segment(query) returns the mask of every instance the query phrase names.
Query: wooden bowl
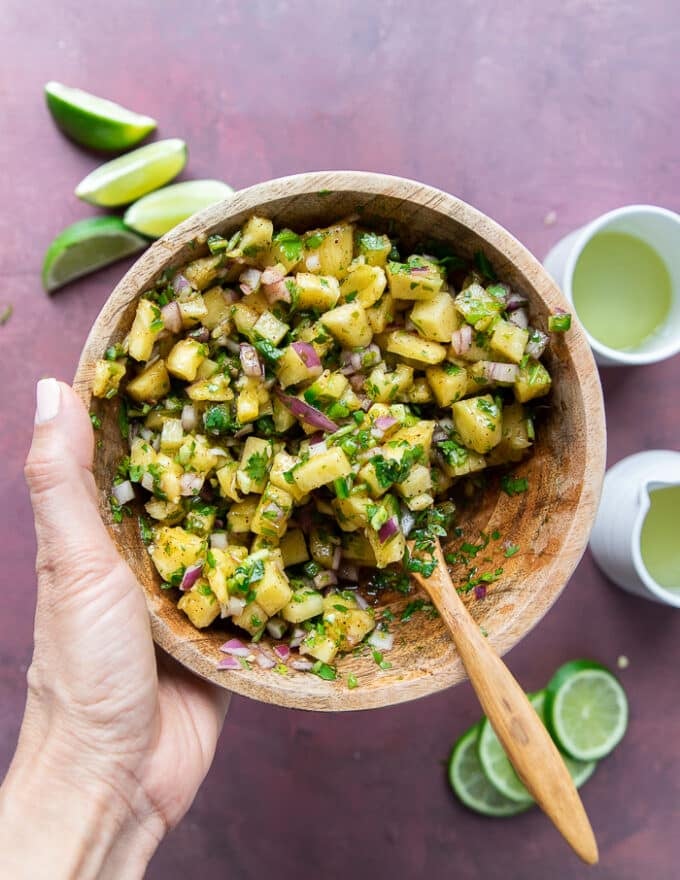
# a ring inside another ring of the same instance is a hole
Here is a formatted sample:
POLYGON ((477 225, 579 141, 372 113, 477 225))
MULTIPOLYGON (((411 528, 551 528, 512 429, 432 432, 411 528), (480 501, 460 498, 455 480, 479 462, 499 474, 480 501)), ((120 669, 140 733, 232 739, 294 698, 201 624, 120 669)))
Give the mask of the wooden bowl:
MULTIPOLYGON (((176 608, 176 598, 163 593, 138 531, 136 516, 113 525, 107 499, 117 464, 126 451, 117 426, 115 405, 91 399, 92 366, 110 344, 120 341, 130 327, 139 294, 152 286, 159 273, 205 253, 208 234, 231 235, 253 212, 270 217, 276 225, 301 231, 357 213, 366 226, 394 232, 407 248, 430 238, 451 242, 463 257, 483 248, 501 279, 529 296, 532 321, 545 329, 549 314, 557 307, 570 309, 552 280, 529 252, 498 224, 457 198, 417 182, 373 173, 345 172, 313 172, 267 182, 249 188, 191 218, 151 246, 118 284, 95 322, 81 356, 74 385, 85 403, 102 418, 102 442, 93 462, 103 518, 118 549, 137 576, 145 592, 156 643, 197 674, 227 689, 268 703, 313 710, 349 710, 373 708, 414 699, 454 685, 466 677, 462 664, 441 622, 420 611, 405 623, 398 622, 400 612, 414 596, 397 600, 390 606, 395 614, 395 646, 388 656, 392 668, 381 670, 370 656, 347 655, 338 660, 338 679, 330 683, 311 674, 292 672, 283 676, 272 670, 216 671, 220 645, 225 639, 224 631, 197 631, 176 608), (345 680, 349 672, 355 673, 360 686, 350 691, 345 680)), ((502 536, 490 542, 483 555, 493 561, 480 563, 482 571, 504 570, 483 600, 468 593, 472 613, 499 654, 511 649, 543 616, 561 592, 584 551, 598 503, 605 462, 605 424, 598 374, 583 331, 578 325, 565 335, 554 334, 546 362, 554 380, 548 408, 538 428, 534 452, 514 472, 529 478, 528 492, 512 497, 500 492, 494 480, 477 506, 460 514, 466 540, 478 541, 480 530, 502 536), (508 540, 520 548, 516 555, 505 559, 503 543, 508 540)), ((454 584, 466 581, 465 566, 453 569, 454 584)))

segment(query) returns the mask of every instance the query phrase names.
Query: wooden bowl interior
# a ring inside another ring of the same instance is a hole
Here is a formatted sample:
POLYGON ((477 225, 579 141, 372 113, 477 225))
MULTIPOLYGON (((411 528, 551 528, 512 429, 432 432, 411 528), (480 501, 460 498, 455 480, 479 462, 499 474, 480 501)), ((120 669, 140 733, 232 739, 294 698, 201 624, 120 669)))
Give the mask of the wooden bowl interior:
MULTIPOLYGON (((404 624, 397 620, 407 603, 420 594, 393 598, 389 605, 395 616, 395 646, 389 654, 390 670, 380 670, 369 652, 341 657, 338 663, 339 680, 330 683, 310 674, 291 672, 286 676, 254 666, 252 670, 219 673, 215 667, 228 627, 198 632, 176 608, 176 596, 161 592, 159 578, 140 539, 136 517, 112 524, 107 499, 116 466, 127 450, 119 432, 115 405, 90 398, 93 365, 108 345, 121 340, 131 325, 138 294, 149 288, 160 271, 206 253, 205 239, 215 231, 229 236, 253 212, 271 217, 275 225, 302 231, 356 213, 362 225, 396 235, 404 252, 432 238, 451 243, 464 258, 483 248, 500 278, 529 297, 532 322, 545 329, 551 310, 567 306, 558 290, 532 256, 501 227, 455 198, 420 184, 380 175, 346 172, 302 175, 253 187, 189 220, 150 248, 121 281, 99 316, 84 349, 74 384, 88 406, 103 420, 94 465, 103 516, 115 542, 145 591, 156 641, 190 670, 226 688, 268 702, 307 709, 328 710, 372 708, 415 698, 457 683, 466 675, 442 622, 420 611, 404 624), (360 687, 349 691, 345 679, 353 671, 360 687)), ((536 624, 559 595, 584 550, 596 508, 604 466, 604 420, 597 372, 583 333, 578 326, 565 336, 553 335, 547 361, 554 387, 538 425, 534 452, 512 472, 528 478, 529 491, 511 498, 501 491, 495 478, 481 497, 460 511, 459 524, 465 535, 451 543, 454 548, 464 539, 477 544, 481 533, 501 533, 480 556, 480 571, 504 570, 483 600, 467 594, 473 616, 501 654, 513 646, 536 624), (520 551, 509 559, 504 556, 505 541, 519 546, 520 551)), ((453 566, 454 584, 467 580, 467 565, 453 566)))

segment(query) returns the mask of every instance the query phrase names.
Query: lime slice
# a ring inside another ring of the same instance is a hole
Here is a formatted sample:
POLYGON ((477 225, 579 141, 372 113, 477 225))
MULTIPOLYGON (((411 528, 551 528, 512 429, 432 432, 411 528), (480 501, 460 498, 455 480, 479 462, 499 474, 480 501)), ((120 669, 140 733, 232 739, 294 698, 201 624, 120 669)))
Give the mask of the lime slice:
POLYGON ((115 159, 100 166, 84 178, 77 186, 75 192, 76 196, 92 204, 103 207, 114 207, 127 204, 162 186, 174 178, 185 166, 187 159, 187 146, 181 139, 168 139, 149 144, 115 159))
POLYGON ((590 660, 575 660, 559 668, 546 688, 546 717, 554 738, 565 752, 580 761, 598 760, 610 753, 621 740, 627 728, 628 716, 628 702, 624 691, 616 678, 602 665, 590 660))
MULTIPOLYGON (((579 788, 591 777, 597 766, 596 760, 584 761, 576 760, 564 752, 561 752, 562 757, 568 769, 576 787, 579 788)), ((530 701, 534 707, 544 724, 546 724, 545 705, 546 707, 547 691, 542 689, 541 691, 528 695, 530 701)))
MULTIPOLYGON (((485 719, 482 724, 478 746, 480 763, 489 780, 503 795, 520 804, 524 804, 533 799, 517 775, 489 721, 485 719)), ((596 761, 581 762, 563 754, 562 756, 577 788, 590 778, 596 767, 596 761)), ((528 695, 529 700, 545 725, 545 712, 546 690, 528 695)))
POLYGON ((489 781, 482 769, 478 756, 478 740, 481 723, 473 727, 461 736, 454 746, 449 763, 448 771, 449 781, 454 792, 463 803, 472 810, 487 816, 497 817, 512 816, 524 811, 532 802, 520 804, 502 795, 489 781))
POLYGON ((42 273, 42 281, 46 291, 51 292, 75 279, 118 260, 142 250, 148 246, 148 241, 127 228, 118 217, 96 217, 77 222, 63 230, 51 243, 45 255, 42 273))
POLYGON ((137 201, 127 209, 124 219, 128 226, 149 237, 157 238, 163 235, 175 226, 197 212, 232 195, 234 190, 225 183, 215 180, 192 180, 163 188, 137 201))
POLYGON ((76 88, 71 88, 52 80, 45 85, 45 94, 47 105, 58 127, 75 141, 92 149, 106 151, 122 151, 135 145, 156 127, 156 121, 150 117, 132 112, 117 104, 76 88))

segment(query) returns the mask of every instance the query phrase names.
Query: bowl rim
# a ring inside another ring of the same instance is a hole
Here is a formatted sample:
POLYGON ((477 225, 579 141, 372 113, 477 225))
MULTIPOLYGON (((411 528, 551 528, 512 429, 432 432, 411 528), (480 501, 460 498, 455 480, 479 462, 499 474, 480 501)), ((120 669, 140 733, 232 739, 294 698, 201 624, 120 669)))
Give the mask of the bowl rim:
MULTIPOLYGON (((118 316, 191 241, 206 242, 207 229, 228 224, 231 217, 247 212, 254 212, 261 204, 282 199, 280 211, 285 213, 285 199, 328 192, 356 192, 371 196, 389 196, 440 213, 458 222, 496 250, 530 281, 534 290, 547 307, 569 309, 569 304, 543 266, 510 232, 482 212, 449 193, 411 179, 374 172, 344 170, 307 172, 265 181, 235 192, 231 197, 197 213, 151 244, 117 284, 94 321, 83 348, 72 384, 88 409, 91 403, 92 364, 101 357, 105 336, 99 329, 116 321, 118 316)), ((425 675, 388 682, 384 688, 353 689, 306 674, 304 692, 298 685, 300 676, 253 676, 217 670, 208 664, 200 648, 206 637, 180 638, 156 612, 162 597, 153 597, 143 585, 155 643, 198 676, 231 691, 265 703, 314 711, 347 711, 386 707, 429 695, 461 682, 467 676, 459 656, 425 675)), ((489 641, 501 657, 517 644, 536 626, 558 598, 585 551, 597 509, 605 469, 606 437, 603 400, 598 371, 584 332, 574 324, 566 342, 570 351, 582 394, 586 428, 583 477, 575 510, 564 535, 561 553, 554 558, 545 576, 545 589, 531 601, 526 599, 509 622, 489 635, 489 641)), ((99 490, 100 507, 106 523, 107 496, 99 490)))

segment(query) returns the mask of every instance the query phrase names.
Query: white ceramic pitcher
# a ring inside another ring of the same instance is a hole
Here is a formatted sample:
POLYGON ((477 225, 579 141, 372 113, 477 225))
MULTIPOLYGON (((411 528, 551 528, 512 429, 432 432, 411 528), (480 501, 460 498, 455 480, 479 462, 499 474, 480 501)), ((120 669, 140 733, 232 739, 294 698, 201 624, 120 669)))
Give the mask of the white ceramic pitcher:
MULTIPOLYGON (((616 464, 605 475, 599 509, 590 539, 590 547, 597 563, 611 580, 628 592, 668 605, 680 608, 680 582, 677 590, 668 589, 657 583, 646 568, 640 549, 641 531, 650 506, 650 492, 660 488, 680 485, 680 452, 661 450, 650 450, 627 457, 616 464)), ((680 515, 677 524, 679 547, 680 543, 680 515)))

